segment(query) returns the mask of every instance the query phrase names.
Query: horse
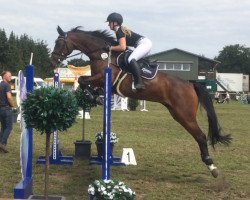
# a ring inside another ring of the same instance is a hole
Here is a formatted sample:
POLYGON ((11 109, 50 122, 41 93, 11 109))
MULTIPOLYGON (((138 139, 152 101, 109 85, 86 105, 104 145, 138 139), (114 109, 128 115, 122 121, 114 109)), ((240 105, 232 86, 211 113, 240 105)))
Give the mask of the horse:
POLYGON ((145 89, 136 91, 131 87, 133 79, 131 74, 122 71, 117 65, 118 52, 109 52, 107 46, 116 44, 117 43, 113 36, 106 30, 86 31, 83 30, 79 27, 74 28, 67 32, 64 32, 58 25, 57 30, 59 35, 55 42, 55 46, 51 55, 51 65, 55 68, 75 50, 77 50, 89 57, 91 64, 91 77, 79 77, 78 81, 82 89, 87 87, 89 85, 96 87, 103 87, 104 83, 104 69, 108 66, 112 68, 112 81, 113 93, 136 99, 145 100, 159 103, 163 105, 168 109, 174 120, 184 127, 188 133, 190 133, 198 144, 201 155, 201 159, 215 178, 219 175, 219 171, 209 154, 208 147, 208 139, 213 148, 215 148, 215 144, 220 143, 227 145, 230 145, 232 139, 230 134, 222 134, 222 130, 219 124, 212 100, 207 91, 206 88, 198 83, 193 83, 168 74, 163 72, 157 72, 156 76, 153 79, 149 80, 144 79, 145 89), (203 132, 199 126, 196 118, 199 105, 203 107, 207 113, 208 125, 208 132, 207 137, 203 132))

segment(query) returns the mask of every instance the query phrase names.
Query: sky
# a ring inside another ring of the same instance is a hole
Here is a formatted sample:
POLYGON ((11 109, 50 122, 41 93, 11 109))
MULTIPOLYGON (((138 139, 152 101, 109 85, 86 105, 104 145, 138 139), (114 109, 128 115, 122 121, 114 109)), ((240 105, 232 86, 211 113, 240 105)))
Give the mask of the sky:
POLYGON ((11 31, 17 36, 26 34, 36 41, 44 41, 52 51, 54 47, 55 41, 58 36, 56 29, 58 24, 65 32, 77 26, 82 26, 84 30, 91 31, 109 29, 106 19, 110 13, 115 12, 122 14, 124 21, 123 25, 140 34, 149 38, 153 43, 151 54, 168 50, 174 48, 178 48, 196 54, 211 58, 217 57, 224 46, 238 44, 250 47, 250 0, 136 0, 132 1, 128 0, 36 0, 0 0, 0 28, 5 30, 8 38, 11 31))

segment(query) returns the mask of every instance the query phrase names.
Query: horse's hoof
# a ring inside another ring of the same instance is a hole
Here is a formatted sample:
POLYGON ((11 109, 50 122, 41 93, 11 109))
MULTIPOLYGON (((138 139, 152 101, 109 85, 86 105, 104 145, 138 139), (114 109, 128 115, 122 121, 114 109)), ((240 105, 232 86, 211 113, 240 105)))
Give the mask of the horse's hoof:
POLYGON ((212 165, 207 165, 207 166, 214 178, 217 178, 219 174, 219 171, 216 166, 213 165, 215 164, 210 164, 212 165))
POLYGON ((96 98, 96 103, 99 105, 104 105, 104 98, 101 96, 100 96, 96 98))
POLYGON ((212 170, 211 173, 215 179, 216 178, 217 178, 219 174, 219 170, 216 168, 212 170))

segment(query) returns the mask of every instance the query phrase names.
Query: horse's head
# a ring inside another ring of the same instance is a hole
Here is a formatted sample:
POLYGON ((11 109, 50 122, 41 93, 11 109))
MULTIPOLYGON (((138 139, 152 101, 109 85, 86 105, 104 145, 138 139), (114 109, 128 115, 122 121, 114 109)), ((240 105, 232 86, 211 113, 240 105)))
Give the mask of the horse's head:
POLYGON ((51 64, 53 68, 57 67, 62 61, 66 59, 68 55, 72 53, 73 49, 71 45, 69 43, 67 39, 67 32, 64 32, 58 25, 57 30, 59 34, 59 35, 56 41, 55 42, 55 46, 52 53, 51 58, 51 64))

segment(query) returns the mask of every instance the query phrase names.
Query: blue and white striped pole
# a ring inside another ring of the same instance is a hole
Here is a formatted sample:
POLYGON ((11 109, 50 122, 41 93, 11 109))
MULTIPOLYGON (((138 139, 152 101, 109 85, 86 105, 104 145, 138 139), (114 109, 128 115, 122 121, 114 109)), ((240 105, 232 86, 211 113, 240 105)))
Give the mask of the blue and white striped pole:
POLYGON ((107 68, 109 67, 105 68, 105 72, 104 91, 104 106, 103 125, 103 136, 104 140, 103 151, 104 152, 102 162, 102 179, 105 180, 110 180, 110 166, 112 161, 111 154, 110 138, 111 126, 111 97, 112 91, 111 93, 112 79, 112 68, 107 68))
MULTIPOLYGON (((33 178, 32 177, 32 164, 33 146, 33 130, 32 128, 28 128, 29 138, 29 145, 28 143, 29 148, 28 152, 28 156, 27 171, 27 177, 33 178)), ((28 65, 26 69, 26 88, 28 93, 33 91, 34 83, 34 66, 32 65, 28 65)))
MULTIPOLYGON (((53 136, 52 151, 52 160, 55 162, 57 162, 60 156, 59 145, 58 130, 57 130, 53 132, 53 136)), ((54 86, 55 88, 59 88, 60 86, 60 82, 59 73, 55 73, 54 76, 54 86)))
MULTIPOLYGON (((15 186, 14 191, 14 198, 17 199, 26 199, 31 195, 33 194, 33 187, 32 166, 33 144, 33 132, 32 128, 26 128, 26 124, 23 117, 21 117, 21 123, 22 131, 21 135, 20 154, 21 171, 22 175, 22 180, 15 186)), ((26 99, 27 92, 29 93, 33 91, 34 81, 34 66, 30 64, 31 65, 27 65, 26 70, 26 82, 25 80, 22 72, 19 73, 19 80, 20 98, 22 102, 26 99)))

